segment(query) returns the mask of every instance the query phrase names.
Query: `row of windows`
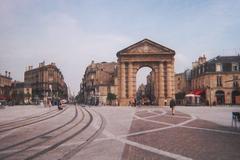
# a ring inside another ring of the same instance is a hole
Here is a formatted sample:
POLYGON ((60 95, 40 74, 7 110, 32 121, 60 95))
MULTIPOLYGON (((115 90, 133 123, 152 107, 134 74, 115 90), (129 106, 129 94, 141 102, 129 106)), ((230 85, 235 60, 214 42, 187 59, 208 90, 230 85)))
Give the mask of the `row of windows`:
MULTIPOLYGON (((238 78, 239 77, 234 75, 232 79, 232 80, 225 82, 223 81, 222 76, 216 76, 216 86, 219 87, 223 87, 223 83, 232 83, 232 87, 239 87, 238 78)), ((204 79, 200 80, 193 81, 193 84, 192 84, 194 88, 200 88, 204 87, 204 79), (200 86, 196 86, 200 84, 198 83, 201 82, 201 85, 200 86), (203 87, 200 87, 201 86, 203 87)))
POLYGON ((192 77, 195 77, 204 73, 209 72, 233 72, 240 71, 240 63, 205 63, 204 65, 200 65, 199 67, 193 69, 191 72, 192 77))
MULTIPOLYGON (((234 87, 238 87, 238 76, 233 76, 232 83, 233 88, 234 87)), ((217 76, 217 85, 218 87, 222 87, 223 86, 222 81, 222 76, 217 76)), ((230 82, 229 81, 229 83, 230 83, 230 82)))

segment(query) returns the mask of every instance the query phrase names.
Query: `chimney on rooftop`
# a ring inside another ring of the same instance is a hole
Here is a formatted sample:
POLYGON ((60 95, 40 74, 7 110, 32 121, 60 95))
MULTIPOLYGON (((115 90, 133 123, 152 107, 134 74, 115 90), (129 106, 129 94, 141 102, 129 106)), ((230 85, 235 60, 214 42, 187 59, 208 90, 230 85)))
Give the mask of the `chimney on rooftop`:
POLYGON ((39 67, 43 67, 45 65, 45 61, 44 61, 40 63, 39 62, 39 67))

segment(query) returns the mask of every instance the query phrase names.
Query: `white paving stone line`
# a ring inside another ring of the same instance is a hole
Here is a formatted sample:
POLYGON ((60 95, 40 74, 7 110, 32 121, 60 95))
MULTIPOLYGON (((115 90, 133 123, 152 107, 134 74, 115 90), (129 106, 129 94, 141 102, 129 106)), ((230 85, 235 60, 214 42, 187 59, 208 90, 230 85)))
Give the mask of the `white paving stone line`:
POLYGON ((167 117, 172 117, 181 118, 190 119, 191 117, 184 116, 174 115, 175 116, 171 115, 164 115, 167 117))
MULTIPOLYGON (((172 153, 170 152, 165 151, 152 147, 138 143, 128 140, 112 135, 111 133, 105 130, 103 133, 108 136, 108 138, 104 138, 96 139, 95 142, 97 141, 112 140, 116 140, 122 143, 130 145, 147 151, 160 155, 176 159, 181 160, 191 160, 191 158, 185 157, 181 155, 172 153)), ((65 147, 74 145, 78 145, 84 142, 84 141, 79 142, 75 143, 70 143, 61 145, 61 147, 65 147)), ((39 150, 47 148, 49 146, 43 146, 39 147, 35 147, 29 150, 39 150)), ((13 153, 20 150, 16 149, 14 150, 9 150, 1 152, 1 153, 5 153, 5 154, 9 153, 13 153)))
POLYGON ((169 126, 174 125, 173 123, 161 122, 148 119, 147 119, 134 115, 134 119, 135 118, 138 120, 148 121, 154 123, 162 124, 167 125, 171 125, 169 126))
POLYGON ((142 144, 135 142, 125 139, 122 138, 118 136, 118 137, 109 132, 110 131, 104 130, 103 133, 108 137, 112 139, 116 140, 125 144, 127 144, 144 150, 160 155, 172 158, 179 160, 192 160, 191 158, 187 157, 177 154, 176 154, 162 150, 152 147, 142 144))
MULTIPOLYGON (((126 139, 122 139, 122 137, 130 136, 130 134, 122 136, 116 136, 112 134, 108 131, 103 131, 103 133, 108 137, 106 138, 99 138, 94 140, 94 142, 109 140, 117 140, 121 139, 125 141, 126 139)), ((195 129, 209 131, 221 133, 228 134, 240 135, 240 133, 236 132, 227 131, 212 129, 202 128, 198 127, 182 126, 177 126, 179 127, 191 129, 195 129)), ((79 142, 74 142, 63 144, 62 143, 61 147, 65 147, 69 146, 78 145, 86 141, 77 141, 79 142)), ((35 147, 30 150, 35 150, 44 149, 50 146, 42 146, 40 147, 35 147)), ((1 153, 10 153, 15 152, 20 150, 15 149, 15 150, 2 151, 1 153)), ((164 131, 166 129, 173 128, 173 126, 168 126, 170 127, 164 127, 164 131)), ((159 130, 163 128, 158 128, 160 129, 156 129, 156 131, 161 131, 159 130)), ((146 130, 150 132, 155 132, 151 130, 146 130)), ((136 132, 134 133, 138 133, 140 132, 136 132)), ((129 143, 131 146, 132 144, 129 143)), ((157 122, 158 121, 154 122, 157 123, 157 122)), ((133 142, 131 141, 130 141, 131 143, 133 142)), ((121 142, 124 143, 126 142, 121 142)), ((176 126, 175 124, 174 126, 176 126)), ((141 134, 143 134, 142 132, 141 134)), ((142 145, 141 143, 140 145, 142 145)), ((143 149, 142 147, 141 149, 143 149)), ((128 144, 127 142, 126 143, 128 144)))
MULTIPOLYGON (((219 130, 215 129, 211 129, 199 127, 184 126, 182 126, 186 124, 183 124, 179 123, 181 124, 180 126, 176 126, 175 124, 170 123, 166 123, 166 125, 171 125, 167 127, 164 127, 162 128, 163 130, 171 128, 174 126, 175 127, 179 127, 191 129, 201 130, 208 131, 216 132, 221 133, 227 134, 240 135, 240 133, 239 132, 229 131, 219 130)), ((163 124, 166 122, 162 122, 151 120, 146 119, 136 116, 135 114, 135 118, 140 119, 144 121, 147 121, 159 124, 163 124)), ((193 118, 195 119, 193 120, 197 119, 197 117, 192 115, 190 116, 193 118)), ((186 122, 185 120, 184 122, 186 122)), ((160 127, 159 129, 161 129, 160 127)), ((148 129, 147 131, 149 131, 148 129)), ((142 134, 144 134, 143 132, 142 134)))
MULTIPOLYGON (((104 130, 103 133, 109 138, 104 138, 97 140, 96 138, 96 141, 106 140, 113 139, 122 142, 122 143, 131 145, 141 149, 149 151, 156 154, 165 156, 176 159, 181 160, 191 160, 191 158, 185 157, 181 155, 172 153, 170 152, 165 151, 152 147, 138 143, 122 138, 125 137, 132 135, 133 134, 129 134, 121 136, 116 136, 109 132, 110 131, 104 130)), ((136 135, 153 132, 158 131, 165 129, 172 128, 177 126, 186 124, 190 122, 190 120, 183 122, 177 125, 174 125, 162 128, 155 129, 146 131, 138 132, 134 133, 134 135, 136 135)), ((78 143, 64 144, 67 146, 72 145, 79 144, 79 141, 78 143)), ((48 146, 43 146, 41 147, 35 147, 35 149, 37 149, 43 148, 48 146)), ((9 150, 8 153, 11 152, 16 151, 14 150, 9 150)), ((191 120, 195 120, 194 116, 191 120)))
POLYGON ((120 142, 133 146, 134 146, 141 149, 149 151, 156 154, 172 158, 179 160, 192 160, 191 158, 183 156, 182 155, 176 154, 169 152, 165 151, 152 147, 138 143, 124 139, 119 139, 120 142))
MULTIPOLYGON (((160 110, 164 113, 159 114, 153 111, 159 111, 157 110, 151 110, 148 112, 156 115, 154 115, 145 117, 143 117, 148 119, 151 118, 158 117, 159 116, 163 116, 163 115, 167 117, 173 117, 172 115, 167 115, 167 114, 166 110, 162 110, 164 109, 160 110)), ((192 117, 183 116, 175 115, 173 116, 177 118, 185 118, 189 119, 192 117)))
MULTIPOLYGON (((166 115, 167 113, 166 108, 165 110, 163 109, 159 110, 163 112, 163 113, 160 114, 153 111, 160 111, 158 110, 154 109, 150 109, 149 111, 150 112, 148 113, 157 114, 156 117, 158 116, 162 116, 163 115, 168 117, 172 117, 172 115, 166 115)), ((181 118, 188 118, 188 119, 192 117, 188 116, 186 116, 174 115, 174 117, 181 118)), ((156 116, 151 116, 153 117, 150 116, 148 117, 143 117, 146 118, 152 118, 156 116)))
POLYGON ((145 117, 143 118, 152 118, 162 116, 166 114, 167 114, 167 112, 163 110, 160 110, 164 113, 159 114, 153 111, 149 111, 149 113, 155 114, 154 115, 145 117))
MULTIPOLYGON (((143 131, 132 133, 126 135, 122 135, 119 137, 125 137, 139 135, 148 133, 155 132, 168 129, 178 127, 184 125, 193 121, 197 119, 196 117, 192 117, 192 119, 188 120, 178 124, 170 124, 170 126, 159 128, 149 130, 143 131)), ((158 121, 152 121, 155 123, 158 121)), ((147 121, 149 121, 148 119, 147 121)))
POLYGON ((229 131, 221 130, 213 129, 205 128, 197 127, 185 126, 181 126, 179 127, 191 129, 201 130, 215 132, 227 134, 240 135, 240 132, 229 131))

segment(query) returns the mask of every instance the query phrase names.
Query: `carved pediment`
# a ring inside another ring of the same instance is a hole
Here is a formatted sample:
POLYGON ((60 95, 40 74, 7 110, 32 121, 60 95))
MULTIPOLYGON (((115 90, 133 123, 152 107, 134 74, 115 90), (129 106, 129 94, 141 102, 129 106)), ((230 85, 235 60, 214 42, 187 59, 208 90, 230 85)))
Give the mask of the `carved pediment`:
POLYGON ((139 54, 148 53, 157 54, 161 52, 163 52, 163 50, 156 47, 152 45, 150 45, 146 43, 143 44, 139 46, 137 46, 133 48, 126 51, 126 53, 139 54))
POLYGON ((147 39, 145 39, 141 41, 126 48, 122 50, 117 53, 117 56, 123 55, 136 54, 175 54, 175 51, 168 48, 159 44, 154 42, 147 39))

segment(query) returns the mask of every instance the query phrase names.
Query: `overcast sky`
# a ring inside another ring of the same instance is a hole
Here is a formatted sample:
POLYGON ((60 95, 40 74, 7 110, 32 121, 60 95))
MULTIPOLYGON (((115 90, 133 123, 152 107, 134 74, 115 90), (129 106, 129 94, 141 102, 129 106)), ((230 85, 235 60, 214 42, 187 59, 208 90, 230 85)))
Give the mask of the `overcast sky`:
POLYGON ((67 84, 75 94, 79 91, 79 85, 84 73, 86 67, 93 59, 95 62, 108 61, 117 61, 116 52, 124 48, 145 38, 147 38, 170 48, 176 51, 175 72, 181 72, 187 68, 191 67, 191 62, 204 53, 209 58, 219 55, 235 55, 240 53, 240 1, 234 0, 212 0, 208 1, 202 0, 123 0, 116 1, 112 0, 9 0, 0 0, 0 73, 4 74, 4 70, 11 71, 13 79, 23 81, 23 75, 26 66, 31 65, 37 67, 38 63, 44 60, 47 63, 55 62, 62 72, 65 78, 67 84))

